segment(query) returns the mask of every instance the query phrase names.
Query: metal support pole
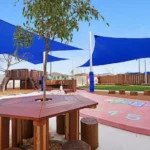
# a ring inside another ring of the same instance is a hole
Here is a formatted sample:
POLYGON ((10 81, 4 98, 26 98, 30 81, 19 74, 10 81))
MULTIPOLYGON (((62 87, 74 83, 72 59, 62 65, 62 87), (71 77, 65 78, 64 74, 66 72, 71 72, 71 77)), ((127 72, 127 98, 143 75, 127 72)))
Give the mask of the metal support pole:
POLYGON ((139 85, 140 83, 140 58, 138 62, 139 62, 139 85))
POLYGON ((139 74, 140 72, 140 58, 139 60, 139 74))
POLYGON ((146 57, 145 59, 145 84, 147 84, 147 69, 146 66, 147 68, 146 63, 146 57))
POLYGON ((89 55, 90 59, 90 70, 89 74, 90 86, 90 92, 94 92, 94 75, 92 65, 93 65, 92 62, 92 34, 93 33, 89 32, 89 53, 90 57, 89 55))
POLYGON ((93 33, 89 32, 89 48, 90 62, 90 72, 94 71, 91 69, 93 69, 92 66, 93 65, 92 62, 92 34, 93 33))

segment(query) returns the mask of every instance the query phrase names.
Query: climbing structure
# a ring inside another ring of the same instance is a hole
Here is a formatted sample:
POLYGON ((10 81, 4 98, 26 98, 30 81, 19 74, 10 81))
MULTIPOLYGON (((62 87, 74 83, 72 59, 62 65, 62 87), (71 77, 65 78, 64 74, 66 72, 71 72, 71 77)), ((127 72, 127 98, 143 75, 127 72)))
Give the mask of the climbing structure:
POLYGON ((6 74, 6 75, 3 80, 1 84, 0 85, 0 90, 2 90, 4 85, 4 83, 6 83, 5 85, 5 89, 7 89, 7 85, 10 80, 14 81, 13 82, 13 89, 15 89, 15 80, 20 80, 20 89, 39 89, 41 77, 43 74, 43 72, 41 71, 33 70, 29 71, 28 69, 18 69, 14 70, 9 70, 6 74))

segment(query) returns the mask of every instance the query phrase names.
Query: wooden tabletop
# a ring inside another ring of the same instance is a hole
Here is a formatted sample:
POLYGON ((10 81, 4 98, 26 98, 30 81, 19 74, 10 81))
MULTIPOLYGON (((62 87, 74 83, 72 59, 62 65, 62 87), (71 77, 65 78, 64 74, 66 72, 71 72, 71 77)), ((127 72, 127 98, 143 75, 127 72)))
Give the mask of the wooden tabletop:
POLYGON ((4 99, 0 100, 0 115, 2 116, 18 118, 33 120, 38 120, 46 118, 55 116, 72 111, 90 107, 95 106, 98 104, 98 103, 87 98, 81 96, 73 95, 47 95, 47 99, 48 98, 52 99, 44 102, 40 101, 36 101, 36 99, 42 98, 42 95, 38 96, 34 96, 24 97, 14 98, 4 99))

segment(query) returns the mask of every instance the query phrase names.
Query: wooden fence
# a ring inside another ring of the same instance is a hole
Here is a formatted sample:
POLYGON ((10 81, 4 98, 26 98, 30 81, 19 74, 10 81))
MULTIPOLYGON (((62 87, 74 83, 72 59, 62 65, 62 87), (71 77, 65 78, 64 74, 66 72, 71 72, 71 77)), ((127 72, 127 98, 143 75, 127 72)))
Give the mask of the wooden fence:
MULTIPOLYGON (((118 74, 120 75, 108 76, 101 76, 97 79, 99 79, 99 84, 109 84, 124 85, 135 85, 144 84, 145 82, 145 75, 143 74, 118 74)), ((150 84, 150 75, 147 75, 147 83, 150 84)))

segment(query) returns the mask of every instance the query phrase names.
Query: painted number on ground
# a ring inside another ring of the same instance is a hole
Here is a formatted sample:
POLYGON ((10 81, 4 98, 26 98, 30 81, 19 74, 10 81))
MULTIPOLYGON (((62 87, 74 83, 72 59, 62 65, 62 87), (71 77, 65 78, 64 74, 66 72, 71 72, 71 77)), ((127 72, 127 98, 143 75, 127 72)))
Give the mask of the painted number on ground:
POLYGON ((118 114, 118 111, 109 111, 107 112, 111 115, 115 115, 118 114))
POLYGON ((132 114, 127 114, 126 118, 130 120, 140 120, 140 115, 132 114))
POLYGON ((98 107, 95 109, 90 109, 93 111, 102 111, 104 109, 102 107, 98 107))

